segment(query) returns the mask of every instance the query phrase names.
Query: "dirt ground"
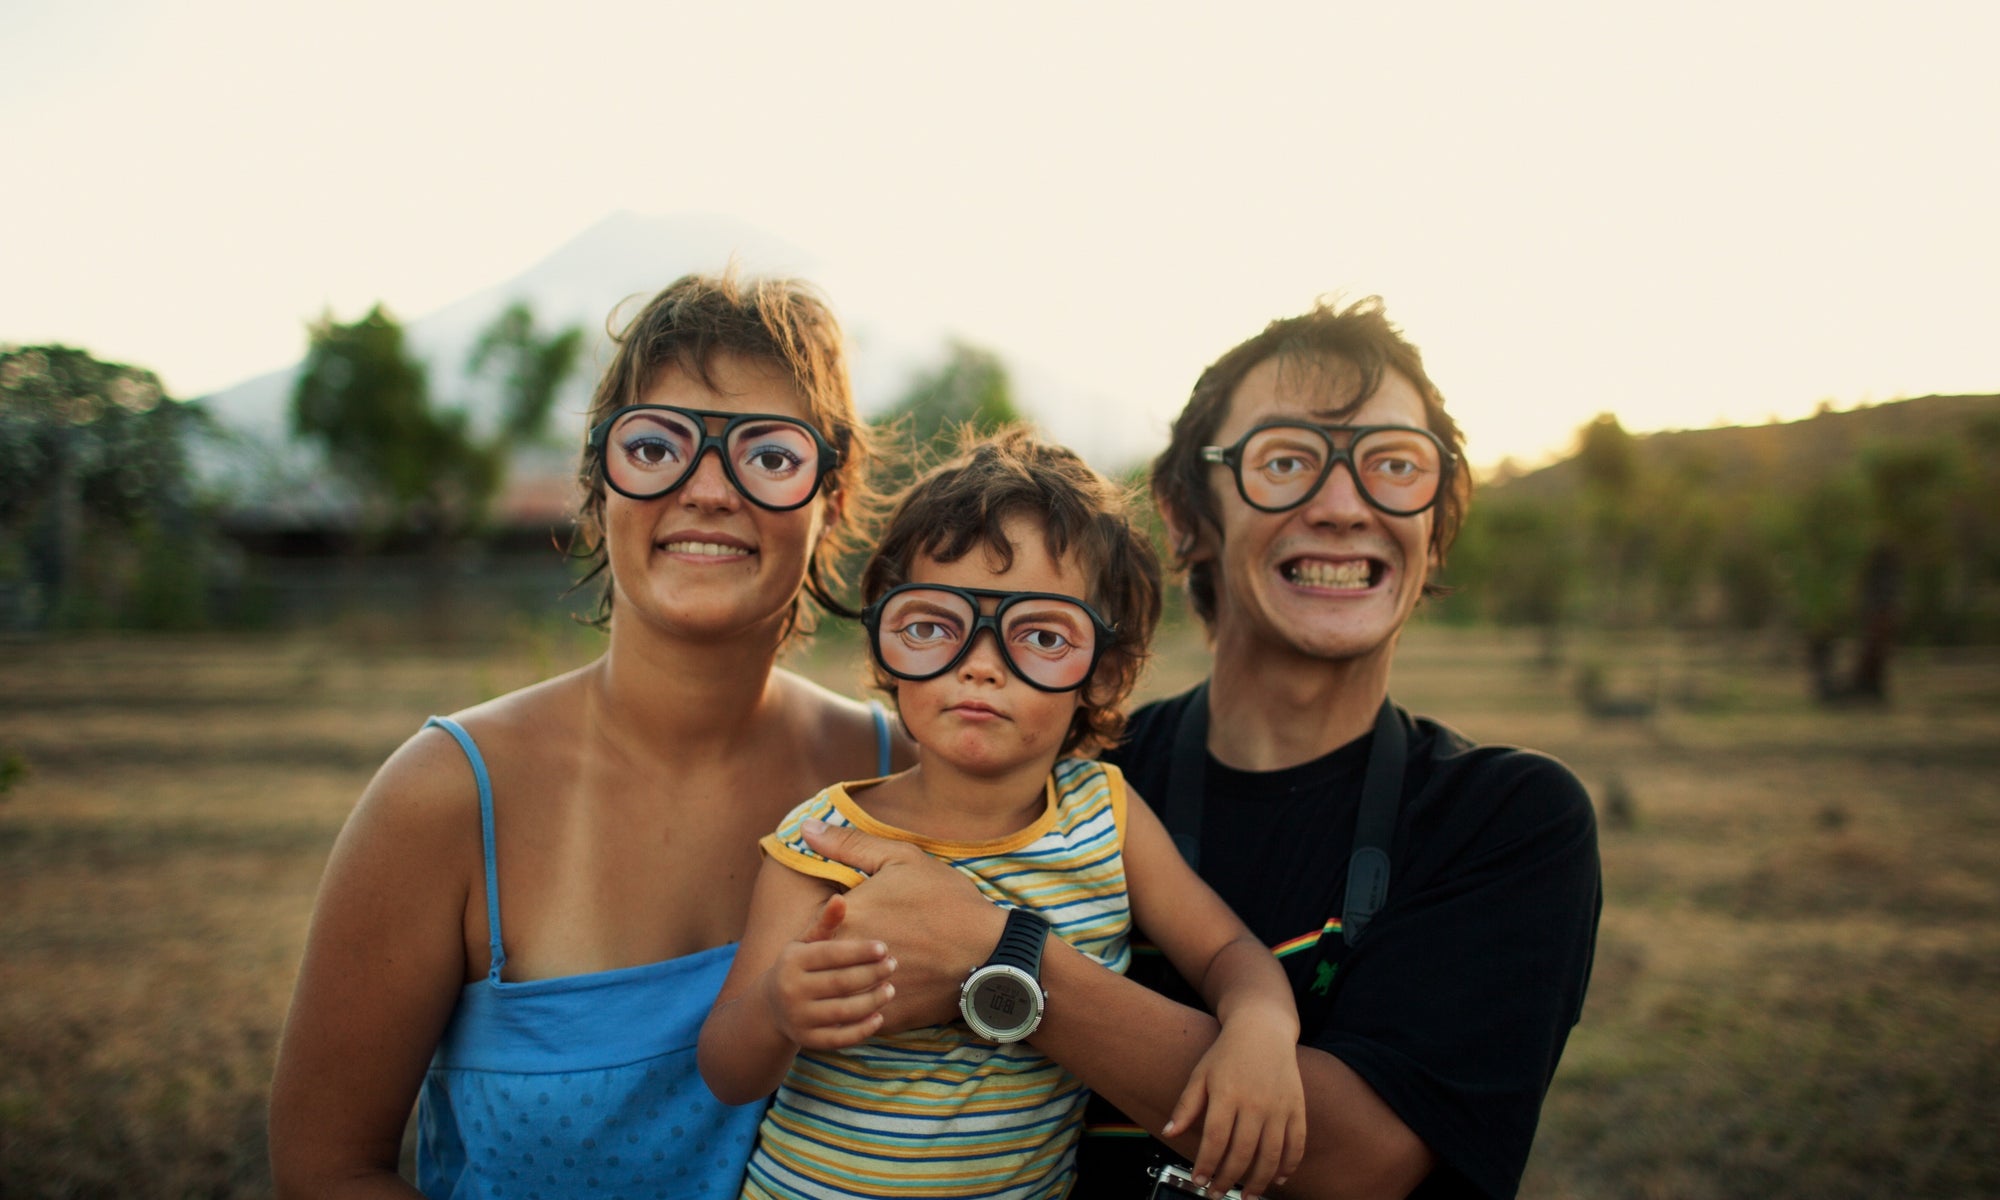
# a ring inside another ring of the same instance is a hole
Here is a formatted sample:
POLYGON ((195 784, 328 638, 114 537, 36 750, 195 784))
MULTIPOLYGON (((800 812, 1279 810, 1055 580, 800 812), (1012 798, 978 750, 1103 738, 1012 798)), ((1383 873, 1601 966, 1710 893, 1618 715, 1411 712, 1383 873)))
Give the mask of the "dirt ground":
MULTIPOLYGON (((1898 664, 1892 705, 1825 710, 1809 704, 1798 663, 1777 643, 1655 637, 1573 641, 1562 666, 1543 667, 1531 636, 1418 625, 1406 638, 1393 688, 1398 699, 1484 740, 1530 744, 1567 760, 1599 803, 1608 896, 1589 1005, 1553 1088, 1523 1195, 1534 1197, 1831 1197, 2000 1195, 2000 650, 1909 653, 1898 664), (1638 715, 1591 717, 1574 700, 1577 672, 1593 665, 1638 715)), ((319 874, 335 831, 376 765, 430 713, 452 711, 588 659, 596 634, 528 624, 480 649, 419 647, 380 629, 285 637, 96 638, 0 643, 0 811, 0 1196, 266 1196, 263 1108, 271 1058, 319 874)), ((1144 689, 1157 695, 1191 682, 1200 668, 1199 641, 1186 629, 1169 638, 1144 689)), ((826 638, 798 665, 839 689, 859 689, 852 641, 826 638)))

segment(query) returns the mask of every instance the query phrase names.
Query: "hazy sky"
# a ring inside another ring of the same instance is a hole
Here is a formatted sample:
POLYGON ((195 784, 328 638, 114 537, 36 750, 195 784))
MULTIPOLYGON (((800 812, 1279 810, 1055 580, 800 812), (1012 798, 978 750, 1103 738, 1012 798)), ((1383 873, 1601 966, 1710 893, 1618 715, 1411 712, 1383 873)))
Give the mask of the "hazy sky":
POLYGON ((1633 429, 1698 426, 1930 392, 2000 391, 2000 69, 2000 3, 1353 4, 1195 6, 756 4, 555 5, 1 0, 0 341, 61 341, 158 370, 176 395, 202 395, 299 357, 303 322, 326 306, 348 319, 379 298, 412 319, 521 270, 611 211, 726 213, 818 256, 839 308, 944 326, 1061 377, 1162 432, 1202 365, 1236 341, 1325 291, 1379 293, 1425 353, 1481 464, 1558 449, 1581 422, 1609 409, 1633 429))

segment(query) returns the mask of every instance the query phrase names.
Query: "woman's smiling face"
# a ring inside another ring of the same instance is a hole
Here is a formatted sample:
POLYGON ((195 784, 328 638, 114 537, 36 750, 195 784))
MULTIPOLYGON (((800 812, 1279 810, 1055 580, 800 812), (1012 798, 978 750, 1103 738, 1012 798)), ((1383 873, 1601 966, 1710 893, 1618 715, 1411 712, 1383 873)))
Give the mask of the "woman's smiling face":
MULTIPOLYGON (((634 500, 607 487, 604 502, 606 541, 614 586, 613 614, 626 613, 649 624, 659 622, 697 636, 717 637, 768 624, 782 627, 804 583, 812 551, 824 529, 826 490, 795 511, 775 512, 749 502, 730 481, 716 453, 708 453, 675 490, 648 500, 634 500)), ((807 403, 787 376, 773 365, 723 351, 707 365, 713 388, 673 364, 662 368, 643 394, 642 403, 725 413, 767 413, 810 421, 807 403)), ((620 445, 607 444, 607 455, 624 452, 620 445)), ((709 432, 718 432, 722 422, 711 419, 709 432)))

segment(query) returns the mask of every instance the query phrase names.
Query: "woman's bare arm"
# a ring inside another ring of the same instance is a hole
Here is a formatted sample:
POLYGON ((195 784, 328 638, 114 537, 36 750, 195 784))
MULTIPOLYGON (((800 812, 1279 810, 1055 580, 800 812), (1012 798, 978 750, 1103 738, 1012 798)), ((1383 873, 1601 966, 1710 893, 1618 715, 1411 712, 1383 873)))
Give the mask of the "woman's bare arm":
POLYGON ((425 1073, 466 977, 465 926, 467 895, 482 866, 475 784, 462 754, 443 731, 427 730, 410 739, 378 772, 343 828, 325 870, 277 1060, 270 1101, 270 1148, 276 1191, 280 1197, 409 1197, 418 1194, 397 1175, 401 1136, 425 1073))

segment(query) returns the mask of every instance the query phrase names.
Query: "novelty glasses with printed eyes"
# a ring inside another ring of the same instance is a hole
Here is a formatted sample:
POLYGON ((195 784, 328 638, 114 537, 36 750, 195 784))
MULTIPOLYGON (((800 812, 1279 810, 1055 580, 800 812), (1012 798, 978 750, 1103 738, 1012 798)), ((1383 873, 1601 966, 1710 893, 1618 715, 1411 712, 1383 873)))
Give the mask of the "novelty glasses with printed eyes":
POLYGON ((657 405, 632 405, 619 408, 592 429, 589 445, 600 458, 607 483, 618 493, 634 500, 651 500, 676 490, 692 477, 703 455, 713 447, 731 484, 748 501, 771 511, 789 511, 807 504, 817 492, 825 475, 840 464, 840 452, 804 421, 782 415, 718 412, 657 405), (719 434, 707 431, 710 419, 724 422, 719 434))
POLYGON ((933 679, 953 669, 965 658, 981 631, 991 631, 1002 658, 1014 674, 1034 688, 1048 692, 1066 692, 1085 686, 1105 648, 1116 643, 1116 632, 1093 608, 1073 597, 1051 593, 975 589, 916 583, 898 585, 862 611, 875 659, 889 675, 914 683, 933 679), (982 601, 995 601, 991 612, 981 612, 982 601))
POLYGON ((1308 502, 1322 487, 1336 465, 1346 464, 1363 498, 1374 507, 1391 515, 1412 516, 1435 504, 1457 460, 1433 434, 1423 429, 1403 426, 1334 425, 1300 422, 1270 422, 1256 426, 1230 447, 1205 446, 1199 451, 1202 461, 1230 466, 1242 500, 1262 512, 1284 512, 1308 502))

